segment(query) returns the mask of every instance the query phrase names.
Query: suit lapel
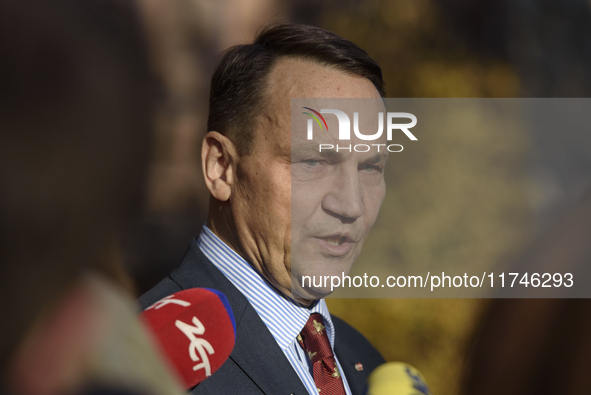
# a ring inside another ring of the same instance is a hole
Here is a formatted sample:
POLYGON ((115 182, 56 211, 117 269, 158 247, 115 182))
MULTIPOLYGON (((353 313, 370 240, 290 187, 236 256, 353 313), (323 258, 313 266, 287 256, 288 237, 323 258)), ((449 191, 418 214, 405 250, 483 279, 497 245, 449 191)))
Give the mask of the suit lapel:
POLYGON ((283 394, 308 394, 306 390, 298 376, 271 334, 254 309, 249 305, 242 318, 235 348, 230 356, 257 385, 267 395, 283 394))
POLYGON ((237 330, 236 343, 230 357, 257 386, 267 395, 288 394, 308 394, 306 390, 298 376, 271 334, 252 306, 242 294, 202 253, 194 238, 180 266, 171 273, 171 279, 184 289, 197 287, 201 287, 217 289, 225 294, 229 301, 235 317, 237 330))
POLYGON ((349 350, 346 346, 335 341, 335 352, 343 370, 344 375, 347 379, 352 394, 367 394, 367 374, 356 370, 354 361, 356 361, 356 355, 349 350))

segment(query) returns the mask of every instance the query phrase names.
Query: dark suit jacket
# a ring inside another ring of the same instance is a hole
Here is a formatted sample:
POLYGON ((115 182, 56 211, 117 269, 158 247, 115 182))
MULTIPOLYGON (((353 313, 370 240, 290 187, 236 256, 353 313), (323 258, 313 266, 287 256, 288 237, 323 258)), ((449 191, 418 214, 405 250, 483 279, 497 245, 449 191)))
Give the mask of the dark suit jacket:
MULTIPOLYGON (((237 330, 235 346, 229 358, 219 370, 192 390, 192 394, 247 395, 287 395, 291 394, 304 395, 307 391, 298 376, 271 334, 252 306, 237 288, 206 258, 197 245, 197 239, 193 239, 181 264, 166 278, 145 294, 140 297, 139 302, 142 309, 164 297, 184 289, 202 287, 217 289, 226 295, 233 310, 237 330)), ((370 372, 385 361, 377 350, 358 332, 339 318, 332 316, 335 329, 335 351, 353 394, 358 395, 365 394, 367 389, 366 381, 370 372), (355 366, 358 362, 363 365, 363 371, 356 371, 355 366)))

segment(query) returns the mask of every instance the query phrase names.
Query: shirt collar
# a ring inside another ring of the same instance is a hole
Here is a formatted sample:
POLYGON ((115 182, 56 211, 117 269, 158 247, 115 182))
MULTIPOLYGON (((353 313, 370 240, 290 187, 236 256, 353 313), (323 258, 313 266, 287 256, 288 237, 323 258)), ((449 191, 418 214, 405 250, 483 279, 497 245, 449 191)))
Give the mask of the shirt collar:
POLYGON ((251 304, 273 336, 282 350, 286 350, 291 345, 306 323, 311 313, 318 313, 322 315, 329 340, 333 349, 335 336, 334 327, 326 302, 322 299, 314 303, 311 308, 303 307, 281 295, 245 260, 215 235, 205 224, 198 238, 198 246, 207 258, 232 282, 251 304))

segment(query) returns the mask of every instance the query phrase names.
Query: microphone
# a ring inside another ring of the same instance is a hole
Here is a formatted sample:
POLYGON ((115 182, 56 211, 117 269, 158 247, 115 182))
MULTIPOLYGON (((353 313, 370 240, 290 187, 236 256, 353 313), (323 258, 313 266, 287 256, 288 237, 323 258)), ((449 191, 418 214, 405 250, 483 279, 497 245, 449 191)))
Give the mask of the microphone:
POLYGON ((140 319, 144 321, 154 336, 157 344, 166 358, 175 369, 185 389, 190 389, 204 380, 221 367, 229 356, 235 344, 236 328, 234 317, 228 301, 225 295, 219 291, 206 288, 192 288, 175 293, 158 301, 144 310, 140 315, 140 319))
POLYGON ((369 391, 367 395, 432 395, 426 384, 423 376, 417 369, 407 364, 400 362, 388 362, 377 367, 371 374, 368 381, 369 387, 369 391))

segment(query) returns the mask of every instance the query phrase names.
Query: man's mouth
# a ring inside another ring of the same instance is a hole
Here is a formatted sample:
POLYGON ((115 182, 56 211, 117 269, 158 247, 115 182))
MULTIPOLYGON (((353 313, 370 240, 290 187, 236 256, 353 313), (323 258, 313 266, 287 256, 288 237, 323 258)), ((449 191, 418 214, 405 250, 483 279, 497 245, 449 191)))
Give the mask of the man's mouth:
POLYGON ((323 238, 328 244, 336 246, 342 245, 343 243, 347 242, 347 238, 344 236, 334 236, 332 237, 323 238))
POLYGON ((351 234, 335 234, 323 236, 316 236, 315 238, 319 243, 322 248, 322 250, 330 256, 341 256, 347 254, 352 247, 355 242, 351 234))

